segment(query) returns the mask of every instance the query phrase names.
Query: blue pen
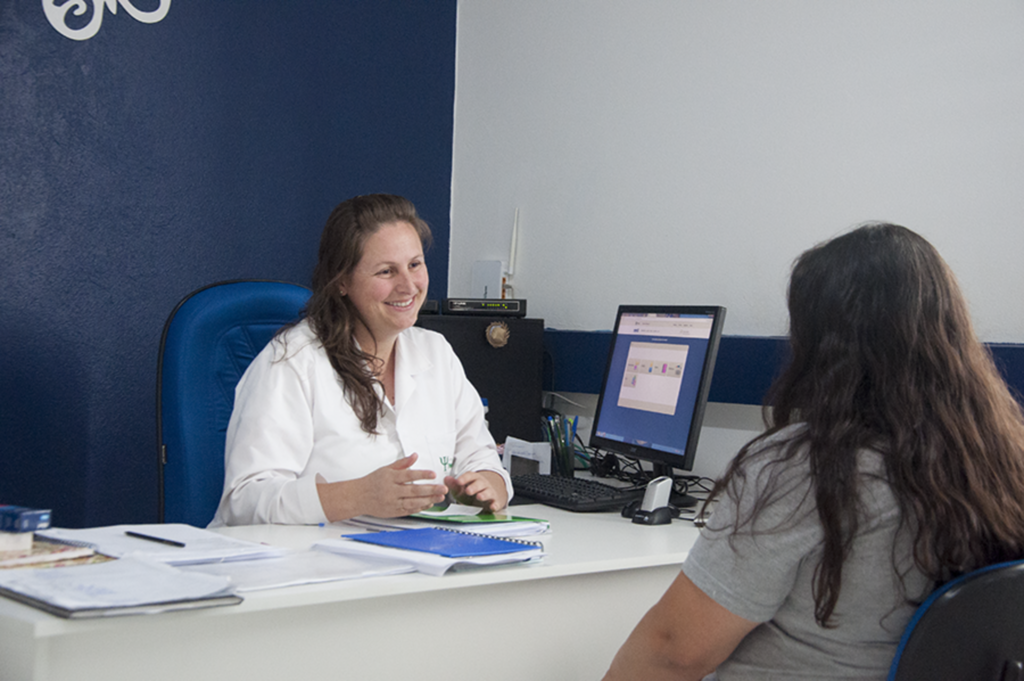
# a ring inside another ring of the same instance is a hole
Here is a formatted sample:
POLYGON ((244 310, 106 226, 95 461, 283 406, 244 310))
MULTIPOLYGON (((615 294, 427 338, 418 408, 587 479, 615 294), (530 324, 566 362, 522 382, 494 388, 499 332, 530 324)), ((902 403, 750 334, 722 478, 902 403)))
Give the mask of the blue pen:
POLYGON ((567 418, 563 420, 565 448, 563 454, 563 459, 565 470, 565 475, 572 477, 574 468, 574 444, 570 437, 570 424, 567 418))

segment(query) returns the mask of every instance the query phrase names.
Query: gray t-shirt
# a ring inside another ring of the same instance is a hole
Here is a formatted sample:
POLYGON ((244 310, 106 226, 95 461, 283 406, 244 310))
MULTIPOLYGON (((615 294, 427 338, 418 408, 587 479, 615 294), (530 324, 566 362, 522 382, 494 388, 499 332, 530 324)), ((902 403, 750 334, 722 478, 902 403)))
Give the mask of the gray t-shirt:
POLYGON ((749 462, 746 481, 740 482, 739 509, 745 518, 755 499, 768 492, 775 492, 774 500, 761 512, 755 525, 745 525, 734 535, 731 528, 738 508, 725 494, 684 564, 683 572, 703 591, 732 613, 760 623, 717 670, 718 681, 794 679, 807 680, 885 679, 899 639, 915 608, 906 599, 921 599, 932 586, 912 564, 909 532, 897 532, 900 511, 885 479, 882 456, 870 450, 858 453, 863 513, 850 555, 843 565, 841 592, 831 622, 835 628, 822 628, 814 620, 813 575, 821 556, 823 535, 808 474, 808 459, 800 454, 789 462, 775 466, 775 479, 769 480, 771 454, 762 453, 749 462), (905 574, 902 586, 897 572, 905 574))

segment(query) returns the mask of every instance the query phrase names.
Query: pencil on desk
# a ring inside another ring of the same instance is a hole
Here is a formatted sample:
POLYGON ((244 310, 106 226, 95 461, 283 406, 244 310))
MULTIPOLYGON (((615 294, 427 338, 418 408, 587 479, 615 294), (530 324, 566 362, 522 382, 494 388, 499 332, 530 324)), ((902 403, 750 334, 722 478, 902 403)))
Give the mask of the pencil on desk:
POLYGON ((125 531, 125 535, 135 538, 177 547, 184 548, 185 544, 181 542, 169 539, 158 537, 148 535, 132 531, 125 531))

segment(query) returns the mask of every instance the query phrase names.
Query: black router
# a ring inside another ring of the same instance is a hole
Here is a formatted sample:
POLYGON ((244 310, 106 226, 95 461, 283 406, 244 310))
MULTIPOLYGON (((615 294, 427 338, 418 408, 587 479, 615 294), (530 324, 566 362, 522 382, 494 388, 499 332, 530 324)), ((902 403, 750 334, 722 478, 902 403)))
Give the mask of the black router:
POLYGON ((450 298, 445 300, 442 309, 442 314, 452 315, 503 316, 512 317, 526 317, 526 299, 485 299, 463 298, 450 298))

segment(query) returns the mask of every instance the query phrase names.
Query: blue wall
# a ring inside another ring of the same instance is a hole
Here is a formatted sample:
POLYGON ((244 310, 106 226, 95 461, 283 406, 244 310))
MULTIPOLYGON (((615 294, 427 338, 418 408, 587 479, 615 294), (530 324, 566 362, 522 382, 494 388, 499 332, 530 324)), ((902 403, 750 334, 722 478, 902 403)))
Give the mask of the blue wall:
MULTIPOLYGON (((159 338, 165 318, 180 298, 209 282, 234 278, 266 278, 308 283, 322 223, 337 201, 358 193, 384 190, 409 196, 435 230, 436 244, 429 256, 432 299, 446 296, 456 15, 456 1, 174 0, 165 19, 149 25, 107 9, 97 36, 85 41, 68 40, 49 25, 38 0, 0 1, 0 282, 0 502, 54 508, 56 524, 69 526, 156 520, 155 376, 159 338)), ((138 9, 154 9, 157 0, 133 0, 138 9)))
MULTIPOLYGON (((785 338, 769 337, 723 336, 720 343, 709 396, 709 401, 754 405, 762 405, 766 391, 781 370, 788 356, 788 346, 785 338)), ((545 390, 599 394, 611 343, 611 331, 569 331, 546 329, 544 336, 546 358, 544 384, 545 390)))
MULTIPOLYGON (((724 336, 721 340, 709 395, 709 401, 738 404, 761 405, 773 381, 781 372, 788 357, 787 338, 773 337, 724 336)), ((545 356, 544 390, 599 394, 611 343, 611 331, 569 331, 546 329, 544 334, 545 356)), ((1020 402, 1024 405, 1024 344, 987 344, 997 367, 1020 402)))

